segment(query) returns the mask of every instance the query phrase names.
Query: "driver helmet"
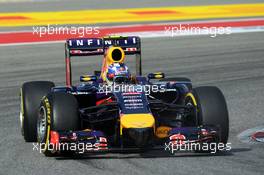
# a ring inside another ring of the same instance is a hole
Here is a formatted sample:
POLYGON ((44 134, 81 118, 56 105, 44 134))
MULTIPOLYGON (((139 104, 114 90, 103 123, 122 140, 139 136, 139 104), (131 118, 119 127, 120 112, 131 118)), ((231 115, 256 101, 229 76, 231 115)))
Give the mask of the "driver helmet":
POLYGON ((106 81, 109 83, 114 83, 112 82, 121 83, 126 82, 130 80, 131 76, 130 71, 129 71, 127 66, 123 63, 114 63, 110 65, 109 65, 106 76, 106 81))

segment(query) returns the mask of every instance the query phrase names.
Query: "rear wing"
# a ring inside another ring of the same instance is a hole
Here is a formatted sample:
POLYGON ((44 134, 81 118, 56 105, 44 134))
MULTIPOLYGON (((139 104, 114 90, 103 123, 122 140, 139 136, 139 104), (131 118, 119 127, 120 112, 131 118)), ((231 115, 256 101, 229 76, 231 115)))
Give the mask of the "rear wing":
POLYGON ((135 55, 136 57, 136 74, 140 76, 142 75, 141 54, 141 42, 139 37, 135 36, 121 37, 122 36, 115 37, 117 36, 109 36, 111 37, 97 38, 80 38, 68 39, 65 44, 65 52, 66 74, 66 84, 67 86, 71 86, 72 82, 71 67, 71 57, 78 56, 87 56, 100 55, 104 55, 106 50, 111 46, 116 46, 121 47, 124 51, 126 55, 135 55))

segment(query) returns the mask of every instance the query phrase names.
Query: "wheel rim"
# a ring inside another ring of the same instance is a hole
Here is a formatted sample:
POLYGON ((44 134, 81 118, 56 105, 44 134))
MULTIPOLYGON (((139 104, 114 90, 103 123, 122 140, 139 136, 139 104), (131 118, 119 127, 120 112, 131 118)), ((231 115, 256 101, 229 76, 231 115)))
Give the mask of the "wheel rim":
POLYGON ((197 108, 195 104, 194 103, 193 99, 191 97, 187 97, 185 100, 185 104, 189 109, 193 109, 192 110, 190 114, 190 115, 192 118, 190 119, 194 120, 191 122, 196 126, 198 126, 199 121, 198 123, 197 112, 197 108))
POLYGON ((46 128, 46 111, 44 107, 45 106, 41 106, 40 111, 39 109, 39 114, 37 126, 38 138, 39 142, 43 142, 45 140, 46 128))

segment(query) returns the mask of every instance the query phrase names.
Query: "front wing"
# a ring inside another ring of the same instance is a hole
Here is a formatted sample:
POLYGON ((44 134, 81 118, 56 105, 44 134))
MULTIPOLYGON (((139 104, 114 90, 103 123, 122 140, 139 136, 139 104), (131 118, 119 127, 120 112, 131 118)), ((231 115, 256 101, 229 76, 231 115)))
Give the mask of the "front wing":
POLYGON ((206 143, 219 143, 219 130, 217 127, 209 126, 204 126, 202 127, 192 127, 172 128, 168 133, 168 137, 161 139, 155 138, 154 140, 159 141, 157 142, 153 141, 153 143, 147 147, 142 148, 134 147, 126 147, 122 145, 114 146, 109 142, 110 138, 106 137, 103 132, 89 129, 80 131, 59 132, 51 131, 50 136, 50 141, 49 144, 53 145, 47 148, 52 148, 51 152, 55 153, 59 153, 65 151, 69 151, 77 153, 115 152, 134 151, 162 150, 183 150, 180 148, 187 147, 189 148, 193 145, 201 144, 206 143))

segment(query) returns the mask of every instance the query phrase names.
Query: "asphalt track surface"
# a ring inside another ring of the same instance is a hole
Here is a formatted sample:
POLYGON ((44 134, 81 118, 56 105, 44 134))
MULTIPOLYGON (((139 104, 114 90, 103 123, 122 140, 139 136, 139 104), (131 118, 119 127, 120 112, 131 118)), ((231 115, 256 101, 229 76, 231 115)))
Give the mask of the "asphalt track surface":
MULTIPOLYGON (((33 144, 25 143, 20 133, 19 116, 19 89, 23 82, 37 80, 52 80, 58 85, 63 85, 65 77, 64 71, 64 52, 62 43, 18 46, 0 46, 0 152, 0 174, 20 174, 52 174, 56 175, 69 174, 187 174, 263 174, 264 170, 263 164, 264 154, 263 144, 249 144, 240 142, 236 135, 247 129, 263 125, 264 101, 264 33, 244 33, 219 36, 213 39, 208 36, 195 36, 168 38, 162 38, 142 39, 144 73, 162 71, 168 76, 185 76, 191 78, 195 86, 206 85, 218 86, 223 92, 226 98, 229 110, 230 120, 230 134, 229 141, 232 145, 232 151, 214 155, 183 153, 177 154, 173 157, 164 152, 152 152, 140 154, 112 154, 92 156, 87 156, 80 158, 46 158, 37 151, 33 151, 33 144)), ((54 2, 24 3, 4 3, 0 5, 0 12, 25 11, 47 11, 83 9, 141 7, 146 7, 150 5, 150 1, 146 0, 136 2, 126 1, 118 2, 118 6, 112 1, 104 0, 100 1, 104 6, 95 1, 85 4, 81 3, 81 0, 72 1, 68 0, 62 1, 58 0, 54 2)), ((97 65, 98 69, 102 61, 100 57, 83 57, 75 60, 73 66, 75 75, 92 72, 97 65)), ((210 1, 156 1, 152 1, 151 6, 190 5, 220 4, 231 3, 253 3, 245 0, 219 1, 214 0, 210 1)), ((74 76, 75 83, 79 77, 74 76)), ((254 0, 255 3, 263 1, 254 0)), ((133 65, 129 66, 133 69, 133 65)))
MULTIPOLYGON (((230 136, 229 141, 232 145, 232 150, 218 155, 207 155, 184 153, 177 154, 173 157, 163 152, 152 152, 140 154, 109 154, 100 156, 86 156, 82 158, 46 158, 37 151, 33 151, 33 144, 25 143, 20 134, 19 117, 19 88, 23 82, 34 80, 52 80, 58 85, 64 85, 64 59, 63 44, 49 44, 18 46, 6 46, 0 47, 1 58, 0 71, 0 108, 1 114, 0 131, 0 174, 53 174, 57 175, 68 174, 169 174, 262 174, 264 170, 263 164, 264 154, 264 147, 260 144, 249 144, 240 142, 237 137, 240 132, 263 124, 264 102, 263 97, 264 93, 264 33, 248 33, 246 34, 234 34, 212 38, 208 36, 200 36, 169 38, 142 39, 144 75, 149 72, 162 71, 169 76, 183 76, 190 77, 193 81, 195 86, 202 85, 214 85, 219 87, 226 97, 230 116, 230 136)), ((88 73, 93 71, 96 65, 100 67, 101 57, 82 57, 74 61, 75 74, 88 73)), ((74 76, 76 82, 78 77, 74 76)))

